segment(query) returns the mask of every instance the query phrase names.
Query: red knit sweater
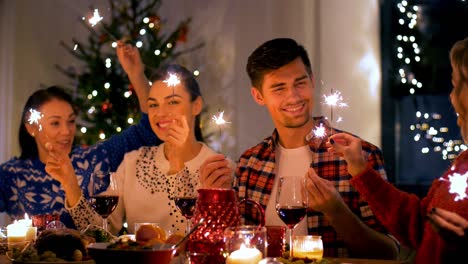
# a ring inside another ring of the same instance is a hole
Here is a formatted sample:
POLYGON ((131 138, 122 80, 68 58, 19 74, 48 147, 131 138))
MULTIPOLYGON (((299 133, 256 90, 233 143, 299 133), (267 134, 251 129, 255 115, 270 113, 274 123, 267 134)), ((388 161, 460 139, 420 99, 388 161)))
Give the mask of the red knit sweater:
POLYGON ((382 179, 380 175, 369 167, 362 173, 353 177, 351 183, 363 196, 370 206, 375 215, 388 230, 393 235, 403 244, 412 248, 417 249, 415 263, 447 263, 447 259, 452 257, 457 254, 467 255, 468 248, 463 248, 459 245, 447 242, 440 237, 433 229, 430 224, 426 219, 426 216, 430 211, 434 207, 442 208, 457 213, 468 220, 468 198, 456 201, 454 200, 457 195, 449 192, 450 187, 449 176, 455 173, 463 174, 468 172, 468 151, 463 151, 441 178, 434 180, 426 197, 421 200, 413 194, 406 193, 399 190, 388 182, 382 179))

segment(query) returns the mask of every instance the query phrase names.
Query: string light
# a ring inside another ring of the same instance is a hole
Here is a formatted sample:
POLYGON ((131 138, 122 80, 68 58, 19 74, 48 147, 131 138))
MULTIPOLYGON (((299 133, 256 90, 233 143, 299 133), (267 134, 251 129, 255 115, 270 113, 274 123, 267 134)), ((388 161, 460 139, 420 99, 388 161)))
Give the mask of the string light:
MULTIPOLYGON (((397 44, 396 55, 397 61, 402 61, 398 72, 401 86, 407 89, 410 95, 418 94, 423 85, 416 77, 411 68, 416 63, 420 63, 422 59, 421 51, 417 37, 409 33, 407 27, 411 30, 418 24, 418 13, 419 7, 416 5, 411 5, 411 1, 403 0, 396 4, 400 12, 398 22, 402 29, 401 31, 406 33, 396 35, 397 44)), ((414 134, 413 138, 414 142, 422 142, 421 153, 427 155, 430 151, 441 153, 443 160, 450 160, 455 159, 459 151, 467 149, 461 140, 447 140, 446 136, 449 131, 447 127, 441 127, 437 129, 435 125, 442 117, 440 114, 436 113, 431 114, 427 113, 422 114, 418 109, 416 112, 416 123, 409 126, 409 128, 414 134)))

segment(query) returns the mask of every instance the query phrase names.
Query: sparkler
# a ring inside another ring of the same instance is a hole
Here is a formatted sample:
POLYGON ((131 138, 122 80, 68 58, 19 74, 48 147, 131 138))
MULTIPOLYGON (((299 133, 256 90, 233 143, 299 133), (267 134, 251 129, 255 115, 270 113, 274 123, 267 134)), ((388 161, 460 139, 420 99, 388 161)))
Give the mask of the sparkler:
MULTIPOLYGON (((348 105, 343 99, 341 92, 337 91, 333 91, 333 89, 332 88, 331 93, 331 94, 323 96, 325 101, 323 102, 327 105, 330 106, 330 134, 334 134, 332 132, 332 124, 334 120, 334 108, 336 107, 341 108, 348 107, 348 105)), ((337 122, 341 122, 343 120, 340 116, 337 120, 337 122)))
POLYGON ((463 174, 463 175, 459 173, 452 173, 454 174, 448 176, 448 180, 443 178, 440 178, 440 180, 450 182, 449 193, 456 194, 454 201, 457 201, 462 200, 468 197, 466 193, 466 190, 468 186, 468 171, 463 174))
MULTIPOLYGON (((94 9, 93 15, 92 17, 88 19, 89 24, 93 27, 100 23, 103 19, 103 17, 99 14, 99 10, 98 9, 94 9)), ((102 29, 115 41, 117 41, 117 38, 111 34, 103 25, 102 29)), ((84 21, 84 16, 83 19, 84 21)))
POLYGON ((170 73, 169 74, 169 75, 163 82, 167 84, 168 87, 173 87, 179 84, 180 84, 180 80, 176 74, 170 73))
POLYGON ((41 118, 42 120, 43 115, 42 113, 36 110, 31 108, 32 109, 29 109, 30 114, 28 120, 29 124, 34 124, 38 125, 39 131, 43 130, 42 129, 42 126, 40 122, 41 118))
POLYGON ((324 127, 322 123, 320 123, 320 125, 315 127, 313 130, 313 134, 317 137, 322 139, 323 138, 327 136, 326 128, 324 127))
POLYGON ((226 125, 228 123, 232 123, 227 121, 226 121, 223 116, 224 116, 224 111, 217 111, 219 112, 218 116, 214 115, 213 114, 212 119, 218 127, 219 129, 219 136, 220 148, 220 152, 222 152, 222 147, 221 149, 222 143, 221 145, 222 137, 222 126, 226 125))

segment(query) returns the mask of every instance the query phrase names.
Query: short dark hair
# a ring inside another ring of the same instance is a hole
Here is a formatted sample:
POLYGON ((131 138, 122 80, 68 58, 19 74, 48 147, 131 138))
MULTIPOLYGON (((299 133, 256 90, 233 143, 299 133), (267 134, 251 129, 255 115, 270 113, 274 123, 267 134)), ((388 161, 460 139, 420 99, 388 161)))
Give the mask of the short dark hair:
POLYGON ((38 90, 31 94, 28 99, 23 109, 20 125, 19 132, 20 155, 20 159, 37 158, 38 156, 38 148, 34 138, 29 134, 26 128, 26 124, 29 114, 30 109, 39 109, 43 105, 48 102, 54 99, 60 100, 70 104, 76 114, 77 112, 76 108, 73 103, 72 98, 64 89, 57 86, 52 86, 47 88, 38 90))
MULTIPOLYGON (((202 97, 199 85, 193 74, 186 68, 179 64, 167 64, 158 68, 155 73, 151 76, 150 80, 153 82, 165 80, 168 78, 169 73, 176 74, 183 84, 186 89, 189 93, 191 97, 192 102, 196 100, 199 96, 202 97)), ((203 142, 203 138, 201 128, 200 114, 195 117, 194 131, 196 139, 203 142)))
POLYGON ((303 46, 298 44, 295 40, 288 38, 275 38, 264 43, 252 52, 248 59, 246 70, 250 78, 252 86, 260 89, 262 85, 264 75, 285 65, 300 57, 306 68, 309 75, 312 76, 312 67, 307 52, 303 46))

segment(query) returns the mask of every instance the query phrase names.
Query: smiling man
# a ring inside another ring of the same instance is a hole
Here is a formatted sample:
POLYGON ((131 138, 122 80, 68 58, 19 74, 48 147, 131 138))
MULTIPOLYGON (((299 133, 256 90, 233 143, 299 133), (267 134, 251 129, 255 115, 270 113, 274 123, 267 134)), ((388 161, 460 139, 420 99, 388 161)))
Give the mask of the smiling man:
MULTIPOLYGON (((315 138, 311 132, 317 126, 322 125, 330 132, 330 127, 323 117, 314 118, 311 113, 314 105, 314 96, 315 80, 306 50, 294 40, 285 38, 269 40, 257 48, 249 57, 246 68, 252 84, 251 94, 256 103, 267 108, 275 126, 273 134, 241 155, 235 174, 235 188, 240 199, 249 198, 259 202, 266 210, 266 225, 284 225, 276 211, 276 195, 280 176, 302 176, 306 178, 307 186, 308 208, 306 217, 294 229, 294 235, 322 235, 325 257, 347 257, 393 259, 398 255, 397 242, 389 236, 374 216, 368 205, 350 184, 351 177, 347 171, 347 165, 343 158, 327 152, 326 140, 315 138)), ((375 146, 362 140, 363 151, 372 167, 386 179, 381 151, 375 146)), ((200 170, 206 174, 215 173, 223 166, 222 161, 223 155, 205 161, 200 170)), ((258 223, 258 212, 253 208, 246 206, 245 211, 241 213, 245 224, 258 223)))

